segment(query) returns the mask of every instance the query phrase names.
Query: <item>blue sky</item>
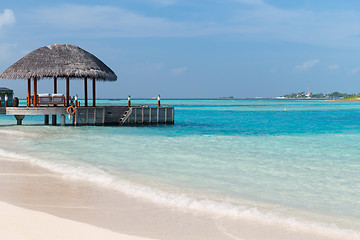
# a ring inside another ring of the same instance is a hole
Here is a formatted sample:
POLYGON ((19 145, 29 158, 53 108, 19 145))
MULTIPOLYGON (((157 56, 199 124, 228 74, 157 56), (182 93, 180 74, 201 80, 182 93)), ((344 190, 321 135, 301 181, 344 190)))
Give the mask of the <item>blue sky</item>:
MULTIPOLYGON (((275 97, 288 93, 302 91, 321 92, 325 93, 335 91, 354 93, 360 92, 360 0, 299 0, 295 1, 281 0, 112 0, 95 1, 91 0, 55 1, 23 1, 0 2, 0 72, 4 70, 27 53, 40 47, 55 43, 68 43, 77 45, 94 54, 114 70, 118 77, 118 82, 97 84, 98 97, 126 98, 129 93, 136 98, 155 96, 159 94, 166 98, 216 97, 224 96, 245 97, 275 97)), ((6 86, 14 89, 17 96, 24 97, 26 93, 26 83, 22 80, 0 80, 0 86, 6 86)), ((77 93, 82 96, 83 81, 72 81, 71 94, 77 93)), ((39 82, 39 91, 48 93, 51 89, 51 83, 44 80, 39 82)), ((65 86, 63 81, 59 83, 60 92, 65 86)))

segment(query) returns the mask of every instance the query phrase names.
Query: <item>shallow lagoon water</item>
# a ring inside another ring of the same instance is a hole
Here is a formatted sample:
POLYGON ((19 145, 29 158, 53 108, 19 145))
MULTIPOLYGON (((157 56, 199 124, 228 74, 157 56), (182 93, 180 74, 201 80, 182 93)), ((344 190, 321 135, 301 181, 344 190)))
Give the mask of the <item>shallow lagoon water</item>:
MULTIPOLYGON (((360 230, 360 181, 358 177, 360 170, 360 103, 317 100, 234 100, 164 100, 161 104, 175 106, 175 125, 134 127, 95 127, 91 126, 77 127, 57 127, 41 125, 43 121, 42 117, 26 117, 23 126, 16 126, 13 116, 0 116, 2 144, 0 148, 0 155, 19 161, 29 162, 61 173, 66 177, 89 181, 124 192, 131 195, 162 204, 235 217, 241 217, 280 224, 291 225, 297 224, 301 228, 318 228, 325 231, 333 230, 358 235, 360 230)), ((125 105, 127 100, 101 100, 98 105, 125 105)), ((147 105, 154 104, 156 100, 134 100, 132 104, 147 105)))

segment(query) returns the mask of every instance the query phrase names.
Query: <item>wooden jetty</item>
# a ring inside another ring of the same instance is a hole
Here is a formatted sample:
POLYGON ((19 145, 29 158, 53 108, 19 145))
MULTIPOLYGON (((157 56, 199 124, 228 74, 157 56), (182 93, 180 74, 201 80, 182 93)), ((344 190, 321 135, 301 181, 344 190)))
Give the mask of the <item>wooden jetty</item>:
MULTIPOLYGON (((117 126, 130 125, 166 124, 174 124, 174 107, 160 107, 138 106, 126 107, 128 106, 97 106, 95 107, 76 107, 74 113, 71 118, 73 126, 91 125, 100 126, 119 125, 117 126)), ((14 115, 17 120, 17 124, 21 125, 26 115, 44 115, 44 124, 49 125, 49 116, 55 117, 55 121, 51 124, 56 125, 56 116, 60 115, 60 124, 64 127, 66 118, 69 114, 67 112, 67 107, 37 107, 33 108, 23 107, 6 107, 0 108, 0 114, 14 115)))
POLYGON ((44 115, 44 124, 49 124, 49 117, 52 116, 52 124, 57 125, 57 116, 60 115, 60 124, 65 126, 65 119, 66 115, 71 116, 73 126, 90 125, 133 125, 156 124, 174 124, 174 107, 165 107, 160 105, 160 94, 158 97, 158 103, 157 107, 143 106, 131 106, 129 95, 128 102, 128 106, 96 106, 96 81, 117 81, 117 76, 113 71, 99 59, 90 53, 74 45, 66 44, 52 44, 35 50, 22 58, 0 74, 0 78, 7 79, 27 79, 27 100, 26 107, 19 107, 17 98, 14 98, 14 104, 6 102, 5 106, 1 106, 0 100, 0 114, 14 115, 17 120, 17 124, 21 125, 26 115, 44 115), (77 95, 70 97, 70 82, 77 79, 84 79, 84 106, 80 106, 77 95), (52 93, 39 94, 37 89, 39 80, 44 79, 53 79, 54 88, 52 93), (57 91, 57 83, 60 78, 66 79, 66 93, 62 94, 57 91), (88 106, 88 79, 92 79, 92 106, 88 106), (33 79, 33 93, 31 92, 32 84, 33 79))

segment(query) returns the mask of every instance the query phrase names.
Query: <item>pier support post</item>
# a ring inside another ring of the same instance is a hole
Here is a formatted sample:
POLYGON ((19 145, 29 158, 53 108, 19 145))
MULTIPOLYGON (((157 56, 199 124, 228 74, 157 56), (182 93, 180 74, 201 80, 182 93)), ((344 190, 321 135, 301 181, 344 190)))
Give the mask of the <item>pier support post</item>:
POLYGON ((17 121, 17 125, 22 125, 22 121, 25 117, 25 115, 14 115, 17 121))
POLYGON ((49 115, 44 115, 44 123, 45 125, 49 125, 49 115))
POLYGON ((61 114, 60 120, 61 126, 65 126, 65 115, 63 114, 61 114))
POLYGON ((52 125, 55 126, 56 126, 57 122, 57 115, 52 115, 52 125))

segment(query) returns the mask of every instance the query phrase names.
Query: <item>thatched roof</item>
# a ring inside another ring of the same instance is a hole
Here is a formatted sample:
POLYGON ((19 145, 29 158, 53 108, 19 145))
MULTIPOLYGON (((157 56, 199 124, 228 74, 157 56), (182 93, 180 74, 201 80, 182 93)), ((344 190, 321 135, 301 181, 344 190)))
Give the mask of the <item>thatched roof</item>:
POLYGON ((12 95, 13 92, 14 91, 8 88, 2 87, 0 87, 0 94, 7 93, 11 93, 12 95))
POLYGON ((113 71, 95 56, 77 46, 68 44, 52 44, 35 50, 26 55, 3 72, 0 76, 0 78, 9 79, 25 79, 33 77, 42 78, 64 77, 77 78, 82 78, 86 77, 91 78, 95 77, 97 80, 110 81, 116 81, 117 77, 113 71))

